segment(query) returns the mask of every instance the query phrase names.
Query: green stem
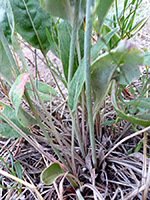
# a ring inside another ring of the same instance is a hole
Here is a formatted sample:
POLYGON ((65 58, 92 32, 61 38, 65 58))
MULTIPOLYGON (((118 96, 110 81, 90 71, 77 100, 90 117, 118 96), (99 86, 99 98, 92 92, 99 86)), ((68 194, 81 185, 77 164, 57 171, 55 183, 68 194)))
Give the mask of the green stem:
MULTIPOLYGON (((35 51, 35 84, 37 91, 39 89, 38 82, 38 74, 37 69, 38 71, 37 66, 37 59, 36 48, 35 51)), ((37 96, 36 95, 36 100, 38 104, 39 102, 37 96)), ((39 111, 39 107, 37 104, 37 108, 39 111)))
POLYGON ((75 52, 76 42, 77 33, 78 19, 79 4, 80 0, 76 0, 75 10, 74 12, 73 25, 71 39, 70 45, 70 49, 69 64, 68 79, 68 84, 69 84, 72 78, 73 73, 74 61, 75 52))
POLYGON ((86 23, 85 30, 84 47, 84 64, 85 70, 86 82, 85 80, 86 88, 86 99, 87 103, 88 117, 89 130, 91 146, 92 148, 92 160, 95 167, 96 167, 97 163, 96 158, 96 148, 95 144, 94 127, 92 111, 92 106, 91 89, 91 83, 90 66, 90 58, 91 40, 92 27, 91 16, 91 8, 93 4, 93 1, 91 0, 87 0, 86 11, 86 23))
POLYGON ((73 16, 71 7, 70 2, 70 0, 67 0, 66 2, 67 6, 65 8, 69 9, 66 11, 68 12, 69 10, 70 20, 71 24, 73 24, 73 16))
MULTIPOLYGON (((59 134, 55 128, 53 123, 51 117, 45 107, 40 97, 36 87, 34 83, 26 62, 23 54, 20 48, 17 49, 20 51, 21 60, 23 65, 26 69, 29 74, 30 74, 30 78, 31 84, 38 98, 39 102, 41 105, 44 111, 48 118, 49 122, 49 124, 55 136, 62 148, 63 148, 59 134)), ((59 158, 68 170, 71 171, 71 169, 67 166, 65 161, 60 154, 58 150, 54 147, 53 148, 53 143, 50 137, 46 131, 38 115, 37 114, 38 111, 37 110, 33 105, 31 100, 29 96, 27 91, 25 89, 25 95, 26 99, 29 104, 31 110, 35 117, 43 132, 45 136, 50 143, 53 149, 59 158)))
MULTIPOLYGON (((42 130, 46 138, 49 142, 52 148, 61 161, 68 170, 71 171, 71 169, 67 166, 65 161, 62 157, 58 150, 54 147, 53 143, 49 135, 46 131, 42 123, 37 114, 37 110, 33 105, 28 94, 26 90, 25 91, 25 96, 27 100, 27 101, 29 104, 30 108, 34 114, 35 118, 36 118, 37 122, 42 130)), ((60 140, 57 141, 61 144, 60 140)), ((55 137, 58 139, 60 138, 55 137)))
POLYGON ((23 131, 10 120, 1 112, 0 111, 0 116, 15 130, 24 138, 37 150, 43 155, 50 161, 52 162, 54 160, 51 160, 47 154, 45 153, 47 152, 45 152, 32 141, 23 131))
POLYGON ((78 62, 80 66, 81 58, 80 46, 79 37, 79 31, 77 31, 76 44, 77 53, 78 57, 78 62))
MULTIPOLYGON (((42 44, 37 31, 35 27, 32 19, 27 6, 24 0, 23 1, 24 5, 26 9, 27 13, 31 23, 35 33, 40 46, 41 51, 45 59, 47 64, 49 65, 49 64, 47 60, 43 45, 42 44)), ((58 88, 58 89, 60 92, 63 98, 65 99, 64 95, 63 95, 61 90, 55 77, 51 69, 50 70, 51 74, 58 88)))
MULTIPOLYGON (((74 60, 75 52, 75 48, 77 48, 78 57, 79 63, 81 59, 80 51, 80 47, 78 39, 78 22, 79 6, 80 0, 76 0, 75 11, 74 10, 73 25, 71 38, 70 47, 69 65, 68 78, 68 85, 69 85, 73 75, 74 60)), ((83 144, 82 142, 80 133, 78 131, 76 124, 75 117, 75 113, 72 113, 72 131, 72 145, 71 149, 72 157, 72 161, 74 168, 74 175, 75 173, 74 153, 74 134, 76 131, 77 138, 83 157, 85 157, 85 153, 84 151, 83 144)))
MULTIPOLYGON (((40 97, 36 87, 33 80, 32 76, 29 69, 28 70, 28 66, 24 57, 24 54, 23 54, 21 49, 20 48, 19 46, 17 50, 19 52, 20 58, 22 62, 23 65, 27 71, 30 75, 30 79, 32 87, 35 93, 38 98, 38 100, 44 111, 49 121, 49 124, 54 133, 56 138, 60 144, 61 146, 61 138, 60 140, 59 134, 55 128, 54 124, 53 123, 50 115, 46 109, 40 97)), ((27 92, 26 91, 26 96, 27 100, 31 107, 31 109, 34 115, 34 113, 36 113, 38 112, 34 110, 36 110, 32 104, 32 103, 29 96, 27 92)), ((39 118, 37 115, 34 117, 39 118)))
POLYGON ((44 48, 39 37, 38 33, 36 29, 33 21, 31 17, 30 13, 26 4, 24 0, 22 0, 24 4, 25 8, 27 12, 27 14, 32 25, 33 29, 35 33, 40 46, 42 53, 45 54, 44 48))
MULTIPOLYGON (((21 48, 20 50, 20 47, 18 47, 18 51, 20 55, 20 59, 21 59, 23 65, 27 71, 30 75, 30 79, 32 87, 38 99, 38 100, 42 107, 45 113, 48 118, 49 122, 49 124, 55 134, 56 137, 59 143, 60 139, 59 134, 55 128, 50 115, 46 109, 43 103, 39 94, 35 85, 31 74, 29 68, 28 70, 28 66, 24 57, 24 53, 23 55, 21 48)), ((33 112, 33 114, 36 113, 35 110, 34 106, 33 106, 29 96, 27 92, 26 91, 26 95, 28 100, 29 101, 31 102, 27 102, 31 105, 31 108, 33 112)))
POLYGON ((74 118, 75 113, 73 113, 72 116, 72 136, 71 149, 72 165, 73 171, 74 176, 76 176, 76 169, 74 155, 74 145, 75 131, 75 118, 74 120, 75 116, 74 118))
POLYGON ((85 158, 85 153, 83 144, 82 139, 77 126, 75 119, 75 115, 73 112, 72 117, 73 122, 74 120, 74 127, 76 134, 77 138, 80 148, 83 158, 85 158), (74 115, 74 116, 73 117, 73 115, 74 115))
MULTIPOLYGON (((85 106, 85 101, 84 97, 85 91, 83 86, 81 96, 81 100, 82 104, 81 102, 82 106, 82 137, 83 151, 85 156, 86 147, 85 144, 85 130, 84 123, 85 109, 84 110, 85 106)), ((80 49, 79 36, 79 32, 77 31, 76 46, 78 58, 78 62, 80 66, 81 60, 81 54, 80 49)))

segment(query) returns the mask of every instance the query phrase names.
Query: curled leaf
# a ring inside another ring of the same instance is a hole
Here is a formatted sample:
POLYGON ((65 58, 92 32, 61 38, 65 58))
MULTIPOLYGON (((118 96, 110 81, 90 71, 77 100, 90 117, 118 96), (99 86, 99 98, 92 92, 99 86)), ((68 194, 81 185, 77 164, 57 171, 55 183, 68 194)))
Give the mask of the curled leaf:
POLYGON ((30 75, 26 73, 22 73, 24 74, 19 75, 14 83, 11 88, 9 95, 12 102, 15 108, 15 109, 17 113, 21 102, 22 97, 24 93, 26 83, 29 76, 30 75))
POLYGON ((41 179, 44 184, 49 185, 53 184, 57 179, 58 178, 61 176, 62 176, 66 173, 64 172, 63 172, 59 164, 57 163, 53 163, 43 171, 41 175, 41 179))
POLYGON ((12 102, 15 108, 16 115, 20 123, 25 127, 32 126, 30 125, 36 124, 36 120, 28 113, 21 108, 20 106, 23 94, 24 94, 25 86, 29 76, 29 74, 25 73, 21 74, 20 74, 15 81, 10 90, 10 91, 9 95, 12 102))

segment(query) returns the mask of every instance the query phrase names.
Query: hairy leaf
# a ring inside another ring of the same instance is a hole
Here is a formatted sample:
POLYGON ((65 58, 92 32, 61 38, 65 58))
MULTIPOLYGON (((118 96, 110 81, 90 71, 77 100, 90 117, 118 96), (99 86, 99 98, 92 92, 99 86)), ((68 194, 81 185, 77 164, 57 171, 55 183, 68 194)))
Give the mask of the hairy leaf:
POLYGON ((140 72, 138 66, 138 65, 143 64, 143 57, 140 52, 133 44, 126 40, 124 40, 119 43, 118 47, 109 53, 103 54, 92 64, 91 69, 91 83, 95 98, 95 103, 93 111, 95 117, 99 109, 102 104, 105 97, 109 89, 110 83, 112 79, 117 79, 118 83, 127 85, 129 84, 140 76, 140 72))
POLYGON ((146 52, 144 55, 144 63, 145 65, 150 66, 150 52, 146 52))
POLYGON ((21 163, 20 165, 19 161, 15 161, 14 166, 16 173, 17 177, 21 179, 22 179, 22 172, 21 163))
POLYGON ((11 88, 9 95, 12 102, 14 106, 17 113, 18 113, 18 110, 21 103, 22 96, 23 96, 26 83, 29 76, 29 74, 25 73, 24 74, 20 74, 15 81, 11 88))
POLYGON ((49 85, 43 82, 39 81, 38 82, 38 88, 39 92, 46 94, 49 94, 50 96, 50 92, 52 89, 52 94, 53 96, 57 96, 57 93, 54 88, 53 88, 49 85))
POLYGON ((25 127, 32 126, 30 125, 36 124, 36 122, 34 118, 20 107, 21 102, 23 94, 24 94, 25 87, 29 74, 25 73, 24 74, 20 74, 15 81, 11 88, 9 95, 12 102, 15 108, 16 114, 17 117, 20 123, 25 127))
POLYGON ((104 0, 97 0, 96 11, 96 12, 98 16, 99 30, 101 31, 102 26, 106 16, 111 6, 114 1, 115 0, 106 0, 108 1, 104 0))
MULTIPOLYGON (((57 17, 61 18, 67 21, 71 24, 72 24, 73 18, 73 11, 75 8, 75 1, 73 0, 50 0, 52 1, 46 0, 40 0, 42 8, 54 16, 57 17)), ((86 0, 80 0, 79 16, 78 23, 80 25, 84 17, 84 15, 86 4, 86 0)))
MULTIPOLYGON (((51 89, 52 91, 52 96, 57 96, 57 93, 54 88, 53 88, 47 84, 43 82, 39 81, 38 84, 38 90, 41 100, 44 102, 50 101, 51 89)), ((30 83, 27 83, 26 86, 27 90, 28 88, 28 92, 30 96, 30 97, 34 98, 34 94, 31 87, 30 83)))
POLYGON ((120 41, 118 46, 115 51, 122 54, 122 58, 119 64, 118 63, 117 57, 114 57, 113 60, 115 59, 115 60, 119 67, 119 69, 115 74, 116 77, 118 81, 118 83, 125 85, 127 85, 131 83, 133 81, 137 79, 140 75, 139 67, 138 66, 143 64, 144 60, 144 58, 140 51, 138 50, 136 46, 127 40, 122 40, 124 41, 120 41), (118 75, 118 79, 117 77, 118 75))
POLYGON ((49 48, 49 44, 46 33, 46 27, 49 31, 50 29, 50 23, 51 25, 50 17, 48 14, 43 11, 40 5, 40 0, 34 1, 36 0, 7 0, 7 6, 6 8, 9 21, 10 24, 14 23, 13 25, 16 32, 18 32, 22 37, 24 39, 31 45, 36 48, 43 50, 47 52, 49 48))
POLYGON ((58 178, 61 176, 63 176, 65 174, 62 170, 59 164, 57 163, 53 163, 43 171, 41 175, 41 179, 44 184, 49 185, 53 184, 57 179, 58 178))
MULTIPOLYGON (((0 112, 4 112, 2 113, 6 115, 5 116, 9 118, 13 123, 23 130, 28 130, 26 129, 21 125, 16 116, 15 110, 10 107, 7 105, 1 102, 0 103, 0 112)), ((7 121, 2 120, 4 119, 0 117, 0 122, 1 120, 0 127, 0 134, 7 138, 18 138, 22 136, 10 126, 8 126, 10 125, 5 122, 7 121)))
POLYGON ((3 78, 10 83, 12 82, 11 77, 12 73, 11 69, 11 65, 8 58, 4 48, 0 40, 0 74, 3 78))
MULTIPOLYGON (((70 48, 71 34, 71 30, 72 32, 71 26, 66 22, 64 21, 60 23, 58 29, 59 44, 60 50, 61 59, 63 67, 63 69, 66 80, 68 79, 68 75, 69 59, 70 48)), ((83 52, 84 52, 83 48, 84 44, 84 32, 83 30, 79 30, 79 36, 80 40, 79 41, 80 45, 81 57, 83 57, 83 52)), ((77 53, 75 54, 74 63, 74 69, 73 74, 74 74, 78 66, 78 62, 77 53)))
POLYGON ((122 119, 128 121, 133 124, 136 124, 146 127, 150 125, 150 115, 146 115, 146 114, 141 116, 139 115, 140 116, 136 115, 132 115, 134 116, 125 113, 124 111, 119 108, 117 103, 116 96, 116 83, 114 79, 112 86, 111 98, 112 102, 112 103, 116 111, 122 119))
POLYGON ((7 39, 10 44, 11 42, 11 31, 8 20, 6 11, 5 7, 4 2, 3 0, 0 0, 0 25, 4 33, 4 34, 7 39))
MULTIPOLYGON (((85 81, 84 64, 84 57, 81 61, 80 65, 77 70, 71 82, 70 81, 69 90, 69 96, 68 105, 70 108, 72 112, 74 112, 76 108, 78 101, 79 96, 81 92, 83 85, 85 81)), ((101 49, 106 48, 106 46, 110 40, 112 36, 116 33, 117 29, 114 30, 109 32, 103 39, 98 40, 96 44, 91 48, 91 60, 93 63, 100 54, 100 50, 103 50, 101 49)))
MULTIPOLYGON (((99 109, 108 91, 110 85, 110 81, 113 79, 117 79, 120 84, 128 84, 139 77, 140 73, 139 69, 138 69, 137 65, 143 63, 143 57, 141 54, 134 45, 132 45, 129 41, 125 40, 120 42, 117 48, 108 53, 103 54, 100 56, 94 61, 93 62, 91 66, 91 81, 93 93, 94 93, 95 101, 94 110, 93 108, 94 117, 99 109)), ((85 77, 83 65, 83 60, 82 60, 80 65, 71 82, 69 89, 69 100, 68 104, 73 113, 74 112, 76 108, 78 100, 78 98, 81 92, 85 79, 85 77)), ((97 48, 92 47, 92 50, 97 49, 97 48)), ((91 55, 95 55, 92 52, 91 55)))

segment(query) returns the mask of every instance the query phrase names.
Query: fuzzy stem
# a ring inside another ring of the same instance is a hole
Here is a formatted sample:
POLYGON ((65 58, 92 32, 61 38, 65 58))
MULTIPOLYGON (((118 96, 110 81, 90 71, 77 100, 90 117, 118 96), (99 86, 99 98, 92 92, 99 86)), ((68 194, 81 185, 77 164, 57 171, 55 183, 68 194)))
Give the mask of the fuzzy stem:
MULTIPOLYGON (((46 131, 40 119, 37 114, 37 110, 33 105, 28 94, 26 90, 25 91, 25 96, 32 112, 36 114, 34 115, 37 121, 37 122, 42 130, 46 138, 49 142, 52 148, 61 161, 68 170, 71 171, 69 167, 67 166, 65 161, 62 157, 58 150, 54 147, 53 143, 49 135, 46 131)), ((61 140, 60 142, 59 136, 58 138, 56 134, 55 136, 62 147, 61 140)))
POLYGON ((71 149, 72 165, 73 171, 74 176, 77 176, 76 173, 75 161, 74 156, 74 145, 75 131, 75 113, 73 113, 72 116, 72 136, 71 149))
MULTIPOLYGON (((75 52, 75 48, 77 48, 78 58, 80 61, 81 59, 80 50, 80 46, 78 40, 77 42, 78 36, 77 38, 78 32, 78 22, 79 6, 80 0, 76 0, 75 10, 74 12, 73 21, 73 25, 71 38, 70 47, 69 63, 68 80, 68 87, 69 85, 73 75, 74 60, 75 52)), ((74 158, 74 133, 76 132, 77 137, 78 141, 83 157, 85 157, 85 154, 82 141, 81 138, 81 136, 76 126, 75 115, 75 113, 72 113, 72 125, 73 123, 72 130, 72 146, 71 150, 72 154, 72 162, 75 167, 74 158)), ((74 168, 74 172, 75 174, 75 170, 74 168)))
POLYGON ((84 63, 86 79, 85 83, 86 85, 86 99, 87 103, 88 117, 89 130, 91 146, 92 148, 92 160, 95 167, 96 167, 97 163, 96 158, 96 152, 94 131, 94 127, 92 111, 92 106, 91 89, 91 84, 90 67, 90 58, 91 40, 92 27, 91 16, 91 8, 93 4, 93 1, 91 0, 87 0, 86 9, 86 23, 85 30, 84 47, 84 63))

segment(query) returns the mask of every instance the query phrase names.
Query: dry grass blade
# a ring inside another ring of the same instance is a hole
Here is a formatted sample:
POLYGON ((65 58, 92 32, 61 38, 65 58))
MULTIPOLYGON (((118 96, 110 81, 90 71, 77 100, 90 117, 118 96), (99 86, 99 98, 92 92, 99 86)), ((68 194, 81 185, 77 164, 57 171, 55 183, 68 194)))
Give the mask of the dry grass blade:
POLYGON ((149 159, 149 163, 147 175, 147 179, 145 184, 146 186, 145 191, 144 192, 146 197, 148 194, 148 192, 150 184, 150 161, 149 159))
POLYGON ((150 128, 150 126, 149 126, 145 128, 130 135, 126 137, 120 141, 106 154, 103 159, 104 161, 108 156, 109 155, 118 147, 118 146, 131 138, 132 138, 140 134, 149 130, 150 128))
POLYGON ((83 189, 87 187, 88 188, 92 190, 94 194, 96 194, 99 199, 99 200, 103 200, 104 198, 103 197, 98 190, 94 187, 92 186, 94 185, 89 184, 84 184, 81 188, 80 187, 81 191, 85 190, 83 189))
POLYGON ((63 187, 64 181, 68 173, 66 173, 63 177, 60 183, 59 188, 60 200, 63 200, 63 187))
POLYGON ((62 199, 57 186, 55 181, 53 184, 54 186, 59 199, 62 200, 62 199))
POLYGON ((123 193, 121 189, 119 188, 118 187, 114 195, 111 200, 115 200, 116 197, 119 192, 121 193, 121 200, 124 200, 123 193))
POLYGON ((124 198, 124 200, 130 200, 137 196, 140 192, 144 191, 146 186, 144 185, 145 186, 141 186, 141 187, 134 190, 128 195, 127 194, 124 198))
POLYGON ((39 199, 39 200, 43 200, 42 196, 40 194, 34 185, 31 184, 22 180, 22 179, 16 177, 0 169, 0 174, 1 174, 18 182, 24 185, 33 190, 34 190, 34 191, 39 199))
MULTIPOLYGON (((146 182, 147 168, 147 163, 146 162, 147 158, 146 160, 147 156, 147 136, 145 131, 144 133, 144 141, 143 156, 143 169, 142 180, 142 184, 143 186, 146 182)), ((145 193, 145 189, 142 193, 142 195, 143 199, 147 199, 147 193, 145 193)))

